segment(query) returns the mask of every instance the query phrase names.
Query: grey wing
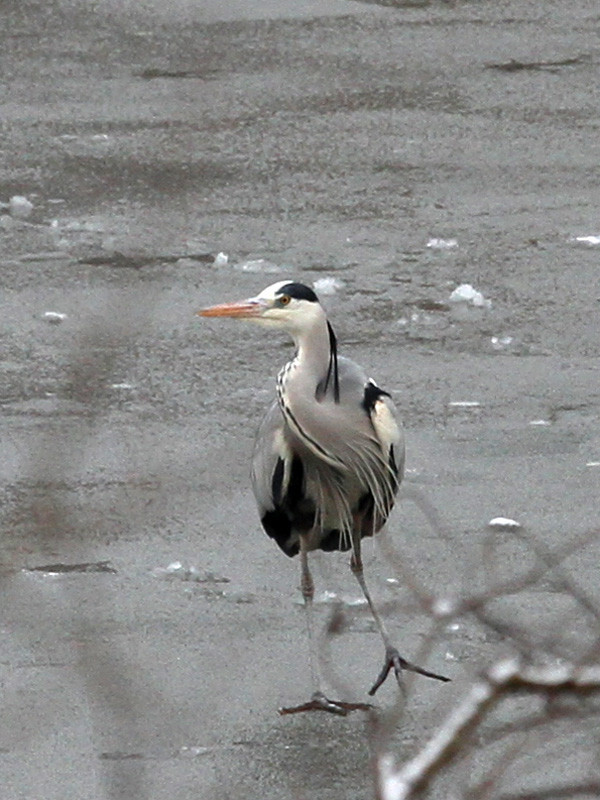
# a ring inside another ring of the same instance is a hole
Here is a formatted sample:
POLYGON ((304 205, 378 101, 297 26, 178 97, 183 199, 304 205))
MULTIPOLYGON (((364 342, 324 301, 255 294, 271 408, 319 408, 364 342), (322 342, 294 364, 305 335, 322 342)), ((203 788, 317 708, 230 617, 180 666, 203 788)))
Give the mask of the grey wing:
POLYGON ((384 524, 393 506, 396 494, 404 473, 405 448, 402 430, 397 419, 396 409, 389 393, 380 388, 372 379, 367 379, 362 369, 352 361, 340 358, 340 401, 349 408, 345 413, 352 419, 354 430, 354 469, 361 472, 366 494, 361 502, 371 506, 370 523, 375 531, 384 524))
POLYGON ((265 513, 275 507, 272 487, 274 474, 280 454, 276 443, 283 440, 283 418, 276 400, 270 407, 264 417, 257 432, 253 448, 251 475, 252 486, 261 519, 265 513))

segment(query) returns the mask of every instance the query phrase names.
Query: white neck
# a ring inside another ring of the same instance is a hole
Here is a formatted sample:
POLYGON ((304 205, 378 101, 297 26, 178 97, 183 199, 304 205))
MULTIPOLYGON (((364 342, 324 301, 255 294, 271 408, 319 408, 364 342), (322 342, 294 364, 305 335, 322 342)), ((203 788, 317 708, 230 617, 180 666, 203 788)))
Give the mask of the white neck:
POLYGON ((297 372, 302 374, 305 379, 313 381, 315 386, 326 376, 330 357, 330 342, 326 314, 320 305, 315 304, 315 308, 310 320, 310 324, 306 324, 297 332, 293 334, 297 349, 296 361, 297 365, 297 372))

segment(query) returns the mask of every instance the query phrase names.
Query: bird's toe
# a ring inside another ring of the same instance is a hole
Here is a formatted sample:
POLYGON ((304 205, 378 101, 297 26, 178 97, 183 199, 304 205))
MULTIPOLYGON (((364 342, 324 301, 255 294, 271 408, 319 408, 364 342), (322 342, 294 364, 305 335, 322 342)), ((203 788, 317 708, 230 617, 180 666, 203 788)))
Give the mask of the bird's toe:
POLYGON ((312 711, 322 711, 342 716, 345 716, 352 711, 357 710, 368 711, 374 707, 370 704, 366 703, 354 703, 342 701, 331 700, 325 696, 325 694, 319 691, 314 693, 308 702, 297 706, 289 707, 283 707, 279 709, 279 714, 284 715, 300 713, 312 711))
POLYGON ((401 691, 404 690, 403 671, 409 671, 437 680, 444 682, 451 681, 448 677, 435 673, 420 667, 403 658, 395 647, 388 646, 386 650, 384 664, 375 682, 368 693, 372 697, 385 681, 392 668, 401 691))

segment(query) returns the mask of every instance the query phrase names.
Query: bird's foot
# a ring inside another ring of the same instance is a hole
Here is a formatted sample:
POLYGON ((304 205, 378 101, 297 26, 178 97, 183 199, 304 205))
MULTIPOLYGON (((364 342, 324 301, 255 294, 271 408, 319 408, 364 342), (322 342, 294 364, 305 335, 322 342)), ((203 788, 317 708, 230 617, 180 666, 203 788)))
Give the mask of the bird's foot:
POLYGON ((386 648, 384 665, 377 679, 368 693, 372 697, 385 681, 392 668, 401 689, 403 689, 402 670, 410 671, 434 679, 444 682, 450 681, 450 678, 424 669, 404 659, 394 647, 386 648))
POLYGON ((300 713, 312 711, 323 711, 341 716, 345 716, 350 712, 355 710, 368 711, 374 707, 370 704, 366 703, 353 703, 341 701, 333 701, 329 699, 321 692, 315 692, 312 696, 309 702, 293 707, 284 707, 279 709, 279 714, 283 715, 300 713))

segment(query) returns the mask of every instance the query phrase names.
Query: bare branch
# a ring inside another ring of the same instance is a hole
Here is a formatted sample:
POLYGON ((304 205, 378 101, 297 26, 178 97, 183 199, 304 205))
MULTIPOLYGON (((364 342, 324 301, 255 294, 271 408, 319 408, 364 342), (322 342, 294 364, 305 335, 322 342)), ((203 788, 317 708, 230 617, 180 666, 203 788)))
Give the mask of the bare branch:
POLYGON ((580 667, 572 665, 558 666, 535 666, 521 664, 517 659, 506 659, 495 664, 471 687, 470 691, 416 756, 396 770, 389 755, 381 757, 379 773, 380 785, 378 789, 381 800, 404 800, 414 796, 430 782, 433 777, 461 745, 466 735, 472 732, 482 719, 487 710, 506 692, 512 690, 550 694, 566 692, 592 693, 600 691, 600 666, 580 667))

